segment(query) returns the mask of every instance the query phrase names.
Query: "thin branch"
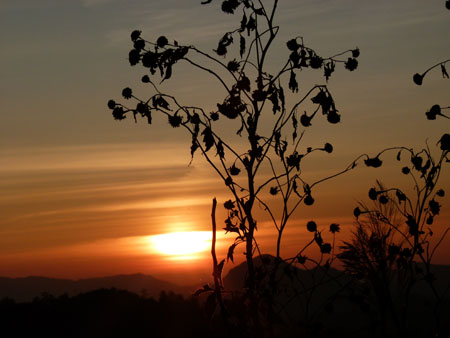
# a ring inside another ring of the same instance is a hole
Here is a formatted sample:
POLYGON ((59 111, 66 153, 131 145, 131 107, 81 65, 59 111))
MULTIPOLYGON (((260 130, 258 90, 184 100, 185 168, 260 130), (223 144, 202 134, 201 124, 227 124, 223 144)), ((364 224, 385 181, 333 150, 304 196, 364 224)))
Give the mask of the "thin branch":
POLYGON ((231 91, 226 84, 222 78, 215 72, 208 68, 202 66, 185 57, 186 58, 182 58, 194 66, 207 72, 211 74, 218 79, 230 95, 231 95, 231 91))

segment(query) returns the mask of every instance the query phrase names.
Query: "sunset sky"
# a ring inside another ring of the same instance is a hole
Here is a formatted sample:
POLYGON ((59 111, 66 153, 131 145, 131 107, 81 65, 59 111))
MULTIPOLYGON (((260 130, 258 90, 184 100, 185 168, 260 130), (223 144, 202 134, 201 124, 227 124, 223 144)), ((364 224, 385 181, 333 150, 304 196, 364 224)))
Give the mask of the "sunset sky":
MULTIPOLYGON (((149 41, 163 35, 184 45, 193 45, 212 52, 223 33, 236 27, 241 17, 222 14, 219 0, 203 7, 198 0, 2 0, 0 7, 0 276, 12 277, 34 275, 74 278, 141 272, 180 282, 201 282, 208 278, 212 264, 207 250, 187 260, 156 252, 151 236, 178 231, 210 231, 211 200, 216 196, 219 202, 218 221, 225 219, 223 204, 229 197, 223 184, 199 155, 190 166, 190 136, 168 125, 166 119, 157 119, 151 127, 143 121, 135 125, 134 120, 114 121, 106 104, 109 99, 121 100, 121 89, 130 86, 142 97, 152 94, 139 80, 146 71, 141 67, 130 67, 127 58, 131 47, 130 32, 138 28, 149 41)), ((358 69, 352 73, 339 66, 328 83, 342 117, 342 123, 334 126, 317 122, 305 134, 305 145, 332 143, 335 150, 332 154, 319 154, 305 165, 306 178, 320 178, 344 168, 362 153, 375 154, 387 146, 423 147, 427 139, 431 148, 450 125, 445 120, 427 121, 424 113, 434 104, 450 106, 450 81, 442 78, 438 69, 428 74, 420 88, 413 83, 412 75, 450 57, 450 12, 444 8, 444 1, 402 0, 363 1, 359 0, 281 0, 275 22, 282 27, 272 52, 270 66, 275 70, 288 55, 285 41, 300 35, 309 46, 325 57, 357 46, 361 51, 358 69)), ((346 239, 353 220, 352 211, 359 201, 367 199, 367 192, 378 177, 387 185, 396 183, 401 169, 392 153, 379 170, 361 166, 351 173, 319 187, 315 195, 317 202, 313 207, 299 209, 286 240, 287 254, 310 238, 304 226, 311 218, 324 230, 334 221, 344 228, 337 240, 346 239)), ((181 65, 163 88, 187 104, 200 105, 210 112, 225 94, 208 76, 198 74, 185 65, 181 65)), ((326 83, 321 73, 307 71, 298 75, 301 96, 313 85, 326 83)), ((274 230, 261 219, 260 234, 263 247, 270 252, 275 245, 274 230)), ((450 264, 450 242, 448 238, 436 256, 436 263, 450 264)), ((437 234, 450 219, 448 194, 442 201, 444 208, 436 228, 437 234)), ((219 252, 222 258, 232 238, 220 233, 219 252)), ((441 177, 441 186, 450 193, 450 176, 448 171, 441 177)))

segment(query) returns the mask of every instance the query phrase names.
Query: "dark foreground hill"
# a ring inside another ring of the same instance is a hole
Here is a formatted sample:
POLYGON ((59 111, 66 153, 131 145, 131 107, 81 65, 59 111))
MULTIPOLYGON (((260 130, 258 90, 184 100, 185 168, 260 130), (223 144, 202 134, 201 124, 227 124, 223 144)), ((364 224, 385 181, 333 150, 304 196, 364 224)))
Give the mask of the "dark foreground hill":
POLYGON ((10 278, 0 277, 0 299, 8 297, 13 299, 18 302, 31 301, 33 298, 42 294, 49 294, 55 296, 59 296, 65 294, 71 296, 102 288, 113 288, 125 290, 149 297, 158 297, 161 291, 171 291, 178 294, 185 295, 190 294, 195 287, 189 287, 176 285, 163 280, 158 279, 148 275, 138 274, 130 275, 118 275, 98 278, 94 278, 75 280, 40 277, 10 278))

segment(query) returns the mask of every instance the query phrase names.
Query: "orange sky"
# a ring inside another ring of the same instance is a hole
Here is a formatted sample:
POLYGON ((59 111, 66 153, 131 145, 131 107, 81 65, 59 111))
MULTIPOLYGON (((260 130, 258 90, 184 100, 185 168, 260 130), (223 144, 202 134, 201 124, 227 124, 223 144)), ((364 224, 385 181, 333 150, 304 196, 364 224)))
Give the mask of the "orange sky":
MULTIPOLYGON (((190 167, 189 137, 169 127, 165 120, 158 120, 151 126, 128 119, 119 123, 113 120, 105 105, 109 98, 120 98, 122 87, 131 86, 144 97, 147 89, 138 84, 144 70, 129 67, 126 58, 130 47, 129 34, 134 29, 140 29, 151 39, 163 34, 186 44, 193 43, 207 50, 213 49, 224 31, 235 24, 234 17, 221 14, 216 5, 200 6, 198 1, 163 1, 77 0, 66 2, 52 0, 0 3, 2 52, 0 56, 2 67, 0 81, 0 276, 40 275, 75 278, 121 273, 143 272, 177 281, 182 270, 190 282, 201 282, 209 277, 211 264, 207 251, 198 260, 174 261, 155 253, 148 241, 149 236, 174 231, 209 231, 211 200, 216 196, 219 202, 218 222, 226 218, 221 204, 229 198, 223 185, 198 155, 190 167)), ((423 86, 417 87, 411 81, 412 75, 450 56, 450 46, 444 33, 450 30, 448 15, 442 8, 417 0, 381 1, 362 4, 355 0, 319 2, 282 0, 277 19, 282 29, 269 66, 275 67, 285 54, 285 40, 300 34, 310 46, 326 55, 357 46, 361 49, 360 65, 357 71, 351 73, 339 68, 330 81, 329 87, 342 113, 343 122, 335 127, 318 121, 305 135, 305 144, 333 143, 334 154, 319 154, 304 165, 305 178, 313 180, 342 169, 361 153, 376 153, 385 146, 402 145, 421 148, 426 140, 434 146, 438 135, 448 131, 448 124, 427 121, 424 114, 434 103, 448 106, 449 81, 443 80, 437 71, 428 75, 423 86)), ((378 177, 387 185, 396 183, 400 167, 395 162, 395 154, 390 154, 381 170, 362 167, 317 189, 315 207, 300 209, 286 237, 285 254, 289 255, 309 239, 304 226, 312 218, 325 230, 332 221, 344 226, 338 240, 347 238, 352 224, 352 211, 378 177)), ((192 73, 188 67, 180 66, 178 72, 165 88, 187 103, 202 103, 207 111, 224 98, 218 86, 211 85, 208 77, 192 73)), ((261 245, 270 253, 274 244, 273 230, 261 215, 260 226, 261 245)), ((303 93, 312 85, 324 82, 322 75, 305 71, 299 79, 303 93)), ((436 233, 449 224, 448 197, 444 198, 436 233)), ((450 264, 450 243, 447 239, 436 257, 436 262, 450 264)), ((441 178, 442 187, 450 192, 450 177, 448 171, 441 178)), ((221 236, 219 253, 224 257, 228 241, 221 236)))
MULTIPOLYGON (((61 149, 57 148, 41 152, 23 154, 15 153, 17 159, 13 170, 3 165, 0 202, 3 221, 0 243, 0 275, 13 276, 42 275, 71 278, 142 272, 177 281, 179 271, 184 270, 188 282, 202 282, 209 278, 211 265, 209 251, 205 251, 195 259, 184 261, 161 256, 152 246, 148 236, 175 231, 209 231, 211 226, 210 216, 212 197, 217 197, 219 202, 217 218, 219 223, 226 217, 222 205, 228 196, 208 167, 200 164, 200 157, 188 168, 188 157, 169 144, 153 150, 143 144, 139 145, 126 146, 61 149), (170 166, 165 166, 165 153, 171 153, 170 166)), ((393 172, 391 167, 377 170, 362 167, 354 172, 316 189, 316 205, 310 208, 302 207, 285 234, 282 254, 290 256, 312 237, 305 229, 306 221, 314 219, 322 230, 326 239, 332 240, 327 227, 332 223, 340 223, 343 229, 336 239, 346 241, 353 221, 352 212, 358 200, 367 200, 367 191, 378 175, 386 177, 386 182, 391 182, 385 173, 393 172)), ((259 228, 259 243, 266 252, 273 252, 276 238, 273 226, 261 216, 259 228)), ((232 244, 233 236, 224 236, 221 231, 218 248, 219 258, 225 258, 228 244, 232 244)), ((436 262, 448 264, 448 240, 437 253, 436 262)), ((449 215, 445 209, 434 229, 438 235, 449 215)), ((236 261, 243 261, 242 250, 237 250, 236 261)), ((448 174, 442 180, 448 187, 448 174)), ((316 250, 310 250, 308 254, 317 256, 316 250)), ((326 175, 327 170, 323 169, 317 175, 326 175)), ((231 262, 226 269, 233 267, 231 262)))

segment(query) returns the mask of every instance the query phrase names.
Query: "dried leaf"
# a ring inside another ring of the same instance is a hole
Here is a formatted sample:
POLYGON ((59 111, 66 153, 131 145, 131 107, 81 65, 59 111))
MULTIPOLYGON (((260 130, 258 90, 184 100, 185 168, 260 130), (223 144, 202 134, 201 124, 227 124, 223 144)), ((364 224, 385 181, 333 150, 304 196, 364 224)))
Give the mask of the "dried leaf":
POLYGON ((221 158, 219 159, 224 159, 224 149, 223 144, 221 140, 220 139, 216 146, 217 151, 217 155, 221 158))
POLYGON ((208 127, 206 127, 201 134, 203 135, 203 141, 205 145, 205 152, 207 152, 214 144, 214 138, 211 129, 208 127))
POLYGON ((293 141, 294 143, 297 137, 297 133, 298 121, 296 117, 296 113, 292 114, 292 121, 293 129, 294 129, 292 137, 293 137, 293 141))
POLYGON ((280 85, 279 90, 279 94, 278 92, 279 98, 280 100, 282 105, 281 105, 283 113, 285 110, 285 97, 283 88, 280 85))
POLYGON ((170 79, 170 78, 172 74, 172 64, 168 64, 165 71, 165 75, 161 82, 161 83, 165 80, 170 79))
POLYGON ((244 13, 240 24, 240 28, 239 32, 243 32, 245 30, 247 23, 247 18, 245 12, 244 13))
POLYGON ((218 272, 217 278, 221 279, 221 277, 225 261, 223 258, 220 263, 217 266, 217 274, 218 272))
POLYGON ((298 82, 296 80, 296 75, 292 70, 290 74, 289 87, 293 93, 299 92, 298 91, 298 82))
POLYGON ((245 39, 241 34, 240 39, 240 54, 241 58, 242 58, 245 52, 246 48, 246 41, 245 39))
POLYGON ((199 148, 197 139, 194 135, 192 138, 192 143, 190 148, 191 158, 191 162, 192 160, 195 152, 198 148, 198 146, 199 148))
POLYGON ((448 80, 449 76, 449 75, 444 64, 441 64, 441 70, 443 78, 447 78, 448 80))
POLYGON ((227 261, 232 260, 230 261, 234 262, 234 250, 237 245, 236 243, 232 244, 228 249, 227 257, 227 261))
POLYGON ((254 30, 256 29, 256 22, 254 18, 252 17, 248 20, 247 24, 246 29, 247 27, 247 33, 249 37, 250 35, 250 33, 254 30))

